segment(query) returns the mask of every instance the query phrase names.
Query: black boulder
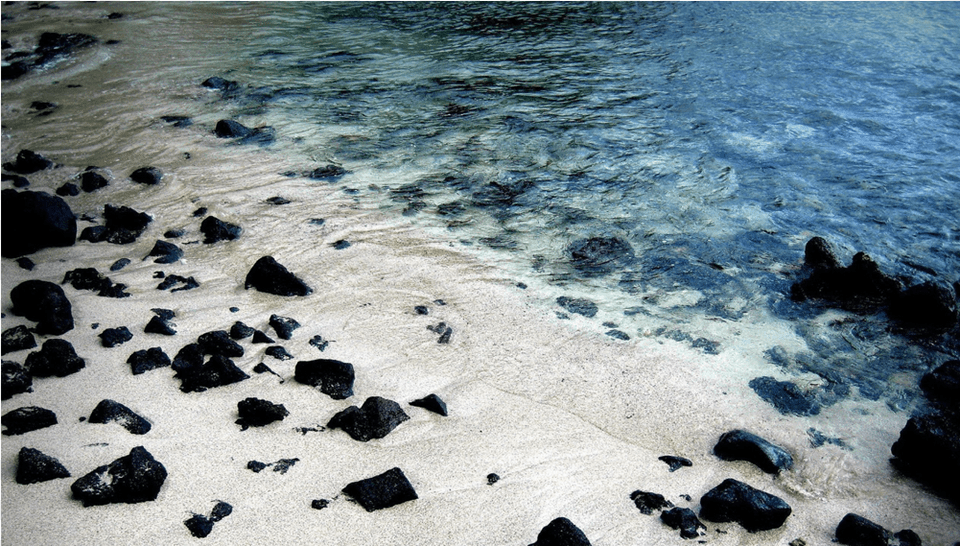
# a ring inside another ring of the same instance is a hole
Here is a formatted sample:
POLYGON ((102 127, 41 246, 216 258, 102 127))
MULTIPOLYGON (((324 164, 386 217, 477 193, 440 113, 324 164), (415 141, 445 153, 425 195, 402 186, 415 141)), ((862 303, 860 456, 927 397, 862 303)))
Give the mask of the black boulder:
POLYGON ((156 185, 161 181, 163 174, 157 167, 143 167, 137 169, 131 173, 130 177, 133 182, 149 185, 156 185))
POLYGON ((960 459, 960 417, 948 411, 937 411, 913 416, 907 422, 898 439, 890 449, 894 457, 891 461, 894 466, 904 474, 928 486, 960 504, 960 475, 957 471, 957 464, 960 459))
POLYGON ((938 331, 953 328, 957 323, 958 314, 956 293, 952 288, 938 283, 926 282, 906 289, 892 300, 889 311, 890 316, 907 328, 938 331))
POLYGON ((167 470, 144 447, 139 446, 132 449, 129 454, 110 463, 97 468, 74 482, 71 486, 74 498, 82 501, 84 506, 102 505, 114 503, 126 503, 131 504, 155 500, 167 476, 167 470))
POLYGON ((20 325, 3 331, 2 336, 2 354, 30 349, 36 347, 36 341, 33 335, 26 326, 20 325))
POLYGON ((835 534, 837 542, 851 546, 887 546, 893 537, 891 532, 879 525, 857 514, 849 513, 838 524, 835 534))
POLYGON ((214 131, 217 137, 224 138, 242 138, 251 136, 254 132, 254 130, 247 127, 236 121, 224 119, 217 122, 214 131))
POLYGON ((368 512, 388 508, 399 504, 417 499, 418 496, 413 487, 400 468, 395 467, 382 474, 348 484, 342 491, 356 501, 368 512))
POLYGON ((318 359, 309 361, 299 361, 295 368, 295 380, 300 383, 319 388, 321 392, 328 395, 332 398, 338 400, 347 398, 353 395, 353 386, 355 378, 354 368, 352 364, 330 359, 318 359))
POLYGON ((56 415, 53 411, 43 408, 35 406, 17 408, 9 412, 0 417, 0 423, 7 428, 1 433, 4 435, 19 435, 55 425, 58 421, 56 415))
POLYGON ((169 356, 159 347, 155 347, 136 351, 129 356, 127 363, 131 365, 132 374, 139 375, 151 370, 163 367, 168 367, 172 364, 169 356))
POLYGON ((31 375, 35 377, 65 377, 77 372, 85 367, 85 361, 77 355, 71 343, 65 339, 54 338, 45 341, 40 350, 29 354, 25 360, 24 365, 31 375))
POLYGON ((297 320, 288 317, 284 317, 274 314, 269 317, 269 324, 275 331, 280 339, 287 340, 291 339, 293 331, 301 326, 297 320))
POLYGON ((32 378, 25 366, 15 362, 2 361, 2 399, 6 400, 11 398, 15 395, 28 392, 32 392, 32 378))
POLYGON ((245 352, 242 346, 231 338, 228 332, 221 330, 203 333, 199 336, 197 342, 200 346, 204 354, 215 354, 230 358, 243 356, 245 352))
POLYGON ((266 400, 250 397, 238 402, 238 412, 240 419, 235 422, 245 429, 248 427, 261 427, 277 421, 283 420, 289 413, 287 409, 281 404, 275 404, 266 400))
POLYGON ((153 263, 164 264, 170 264, 179 261, 183 255, 183 250, 171 243, 161 240, 157 240, 153 248, 148 255, 144 257, 144 260, 156 256, 153 263))
POLYGON ((125 325, 120 327, 107 329, 100 333, 99 335, 102 347, 111 348, 124 343, 132 339, 133 335, 125 325))
POLYGON ((149 422, 126 406, 113 400, 105 399, 100 402, 89 416, 88 423, 100 424, 116 423, 128 430, 131 434, 140 435, 146 434, 153 427, 149 422))
POLYGON ((773 529, 781 527, 792 511, 788 504, 778 497, 754 488, 742 482, 732 479, 727 479, 700 498, 701 509, 700 517, 714 522, 737 522, 749 532, 755 532, 773 529))
POLYGON ((19 151, 14 161, 10 163, 4 163, 2 167, 5 170, 19 174, 30 174, 53 167, 54 162, 31 150, 24 149, 19 151))
POLYGON ((782 471, 790 469, 793 464, 792 456, 785 450, 754 434, 741 430, 734 430, 722 434, 714 449, 714 454, 718 457, 725 460, 743 460, 751 462, 767 473, 778 474, 782 471))
POLYGON ((630 498, 641 513, 651 516, 654 510, 662 510, 665 508, 672 508, 674 505, 661 494, 637 490, 630 494, 630 498))
POLYGON ((250 378, 228 358, 222 355, 215 354, 207 362, 200 366, 187 368, 177 372, 176 377, 181 380, 180 390, 184 392, 202 392, 209 389, 236 383, 250 378))
POLYGON ((270 256, 262 256, 254 265, 248 273, 245 282, 245 289, 253 288, 259 291, 282 296, 305 296, 312 293, 311 289, 301 280, 270 256))
POLYGON ((41 192, 8 190, 2 190, 2 256, 10 258, 14 258, 30 254, 49 247, 65 247, 74 245, 77 238, 77 219, 67 203, 60 197, 41 192))
POLYGON ((361 407, 352 406, 337 413, 327 424, 328 428, 339 428, 345 431, 355 440, 363 442, 384 437, 409 418, 398 403, 378 396, 368 397, 361 407))
POLYGON ((19 451, 16 478, 16 483, 24 485, 43 482, 55 479, 66 478, 71 476, 70 472, 55 458, 45 454, 36 449, 24 447, 19 451))
POLYGON ((564 517, 560 517, 553 520, 540 531, 537 537, 537 541, 530 546, 590 546, 590 542, 582 531, 568 519, 564 517))
POLYGON ((237 239, 243 231, 238 225, 225 222, 213 216, 207 216, 201 223, 200 230, 205 235, 204 244, 212 244, 221 241, 228 241, 237 239))

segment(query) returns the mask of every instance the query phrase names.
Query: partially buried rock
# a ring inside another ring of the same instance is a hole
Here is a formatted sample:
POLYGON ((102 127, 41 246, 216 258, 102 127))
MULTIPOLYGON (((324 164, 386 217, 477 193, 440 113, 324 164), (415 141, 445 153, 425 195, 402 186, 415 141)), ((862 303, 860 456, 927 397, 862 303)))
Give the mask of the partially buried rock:
POLYGON ((332 398, 338 400, 347 398, 353 395, 353 386, 355 378, 354 368, 352 364, 332 359, 319 359, 308 361, 301 361, 296 364, 295 371, 295 380, 300 383, 319 388, 321 392, 328 395, 332 398))
POLYGON ((588 299, 580 298, 573 298, 562 296, 556 300, 559 305, 571 313, 578 314, 589 318, 595 316, 598 311, 597 305, 588 299))
POLYGON ((143 167, 137 169, 131 173, 130 177, 133 182, 149 185, 157 185, 161 180, 163 175, 159 168, 153 167, 143 167))
POLYGON ((204 364, 198 367, 191 367, 177 372, 176 377, 181 380, 180 390, 184 392, 202 392, 208 389, 228 385, 245 380, 250 377, 240 369, 228 358, 222 355, 215 354, 204 364))
POLYGON ((145 259, 156 256, 153 263, 166 264, 175 263, 181 259, 183 255, 183 251, 177 246, 164 240, 157 240, 153 248, 149 254, 143 258, 145 259))
POLYGON ((246 325, 242 321, 238 321, 233 324, 229 333, 231 339, 238 340, 247 338, 253 335, 255 329, 246 325))
POLYGON ((2 399, 7 400, 18 394, 32 392, 32 377, 24 366, 15 362, 2 361, 2 399))
POLYGON ((301 326, 297 320, 288 317, 284 317, 274 314, 270 316, 269 321, 270 326, 274 329, 279 337, 284 340, 288 340, 291 339, 293 331, 301 326))
POLYGON ((222 138, 240 138, 247 137, 253 134, 254 130, 247 127, 236 121, 223 119, 217 122, 215 129, 216 136, 222 138))
POLYGON ((55 458, 45 454, 37 449, 22 447, 18 455, 18 461, 16 477, 16 483, 24 485, 38 483, 72 476, 70 472, 55 458))
POLYGON ((153 333, 171 336, 176 334, 175 325, 170 321, 175 315, 173 311, 165 309, 155 308, 150 310, 156 314, 147 324, 143 330, 147 333, 153 333))
POLYGON ((133 335, 125 325, 120 327, 107 329, 97 336, 100 337, 102 347, 111 348, 124 343, 132 339, 133 335))
POLYGON ((254 288, 259 291, 282 296, 305 296, 312 293, 311 289, 301 280, 270 256, 264 256, 257 261, 248 273, 245 282, 245 289, 254 288))
POLYGON ((725 460, 743 460, 751 462, 767 473, 777 474, 792 467, 793 463, 792 456, 785 450, 754 434, 741 430, 734 430, 722 434, 714 449, 714 454, 718 457, 725 460))
POLYGON ((73 329, 74 325, 71 305, 62 289, 57 285, 48 281, 34 280, 28 280, 18 285, 9 293, 13 306, 13 313, 37 322, 36 332, 45 335, 61 335, 73 329))
POLYGON ((293 359, 293 356, 287 352, 285 348, 281 346, 271 346, 266 349, 265 352, 266 355, 282 361, 289 360, 293 359))
POLYGON ((243 231, 238 225, 225 222, 213 216, 209 216, 201 222, 200 230, 205 235, 204 244, 212 244, 221 241, 229 241, 237 239, 243 231))
POLYGON ((319 180, 326 180, 331 181, 339 178, 349 173, 343 167, 333 164, 329 164, 325 166, 316 168, 307 175, 310 179, 319 180))
POLYGON ((25 191, 19 192, 12 189, 2 190, 2 243, 2 253, 4 257, 14 258, 26 255, 48 247, 63 247, 75 245, 77 236, 77 219, 70 207, 61 197, 49 195, 42 192, 25 191))
POLYGON ((56 338, 45 341, 39 351, 34 352, 27 356, 24 365, 34 377, 65 377, 77 372, 85 367, 85 361, 77 355, 71 343, 63 339, 56 338))
POLYGON ((737 522, 749 532, 764 531, 780 527, 793 510, 780 498, 733 479, 726 479, 719 485, 700 498, 701 509, 700 516, 705 519, 717 522, 737 522))
POLYGON ((21 325, 5 330, 2 334, 2 354, 30 349, 36 347, 36 341, 33 335, 26 326, 21 325))
POLYGON ((17 408, 9 412, 0 417, 0 423, 7 428, 1 433, 4 435, 19 435, 55 425, 58 421, 56 415, 53 411, 43 408, 35 406, 17 408))
POLYGON ((436 394, 430 394, 425 397, 410 402, 410 405, 423 408, 443 416, 447 416, 448 414, 446 403, 436 394))
POLYGON ((155 500, 167 476, 167 470, 142 445, 132 449, 128 455, 120 458, 107 465, 101 466, 74 482, 71 487, 74 498, 82 501, 84 506, 102 505, 114 503, 137 503, 155 500))
POLYGON ((646 515, 652 515, 654 510, 662 510, 665 508, 672 508, 674 505, 661 494, 637 490, 630 494, 630 498, 641 512, 646 515))
POLYGON ((892 533, 881 526, 857 514, 848 513, 838 525, 835 533, 837 542, 852 546, 888 546, 893 538, 892 533))
POLYGON ((564 517, 560 517, 553 520, 539 532, 536 542, 530 546, 590 546, 590 542, 582 531, 568 519, 564 517))
POLYGON ((413 487, 400 468, 395 467, 379 475, 351 483, 343 488, 343 492, 352 498, 368 512, 388 508, 399 504, 417 499, 418 496, 413 487))
POLYGON ((574 267, 582 273, 588 276, 592 276, 608 274, 617 268, 627 264, 634 259, 634 251, 630 244, 618 237, 594 237, 575 241, 567 247, 567 252, 574 267))
POLYGON ((688 508, 676 507, 661 513, 661 519, 665 524, 674 529, 679 529, 682 538, 686 539, 699 538, 701 529, 706 530, 706 526, 699 520, 694 512, 688 508))
POLYGON ((249 427, 258 427, 265 426, 276 421, 282 420, 290 414, 282 404, 275 404, 266 400, 250 397, 237 403, 240 419, 236 421, 244 430, 249 427))
POLYGON ((658 460, 662 461, 669 466, 669 471, 673 472, 683 467, 689 467, 693 465, 692 461, 686 458, 677 456, 667 455, 658 457, 658 460))
POLYGON ((228 332, 221 330, 209 332, 202 334, 198 337, 198 343, 205 354, 218 354, 227 357, 239 357, 243 356, 245 351, 242 346, 232 339, 228 332))
POLYGON ((2 164, 3 169, 12 172, 20 174, 30 174, 53 167, 54 163, 50 160, 35 152, 27 149, 23 149, 18 152, 14 162, 2 164))
POLYGON ((361 407, 353 406, 339 412, 326 424, 330 428, 339 428, 345 431, 355 440, 363 442, 384 437, 409 418, 398 403, 378 396, 368 397, 361 407))
POLYGON ((151 370, 163 367, 169 367, 172 361, 160 347, 154 347, 144 350, 140 350, 131 354, 127 361, 131 366, 132 373, 136 376, 151 370))
POLYGON ((805 394, 795 383, 788 381, 777 381, 774 377, 765 376, 755 378, 749 382, 749 386, 763 399, 774 406, 781 414, 792 414, 802 416, 806 416, 819 414, 821 409, 820 403, 811 395, 805 394))
POLYGON ((88 421, 90 423, 99 424, 116 423, 128 430, 131 434, 140 435, 146 434, 153 427, 149 422, 126 406, 113 400, 103 399, 96 407, 90 415, 88 421))

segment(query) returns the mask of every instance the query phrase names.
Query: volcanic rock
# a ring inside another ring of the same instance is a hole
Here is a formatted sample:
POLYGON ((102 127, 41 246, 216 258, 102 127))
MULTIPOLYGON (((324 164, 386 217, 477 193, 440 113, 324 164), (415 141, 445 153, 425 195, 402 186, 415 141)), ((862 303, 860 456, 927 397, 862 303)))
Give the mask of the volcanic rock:
POLYGON ((155 314, 144 328, 144 332, 171 336, 176 334, 174 327, 175 325, 170 321, 175 315, 173 311, 165 309, 156 308, 151 309, 155 314))
POLYGON ((187 277, 171 274, 164 278, 164 279, 157 287, 158 290, 166 290, 172 288, 171 292, 189 290, 200 287, 200 285, 193 276, 187 277))
POLYGON ((55 193, 59 196, 64 197, 71 197, 76 196, 80 194, 80 188, 75 184, 69 182, 65 183, 56 189, 55 193))
POLYGON ((198 343, 205 354, 218 354, 227 357, 240 357, 244 355, 244 351, 243 347, 231 338, 228 332, 221 330, 209 332, 202 334, 198 337, 198 343))
POLYGON ((215 129, 216 136, 222 138, 240 138, 247 137, 253 134, 254 130, 247 127, 236 121, 223 119, 217 122, 215 129))
POLYGON ((2 334, 2 354, 29 349, 36 347, 36 341, 33 335, 25 325, 21 325, 5 330, 2 334))
POLYGON ((74 482, 71 487, 75 499, 82 500, 84 507, 114 503, 137 503, 155 500, 167 476, 167 470, 144 447, 139 446, 132 449, 128 455, 120 458, 107 465, 101 466, 74 482))
POLYGON ((803 301, 809 299, 821 299, 832 305, 855 312, 872 312, 888 304, 900 295, 901 283, 882 272, 874 260, 861 251, 854 256, 850 266, 833 268, 823 267, 814 270, 809 277, 791 286, 791 297, 796 301, 803 301))
POLYGON ((763 399, 774 406, 781 414, 792 414, 802 416, 814 415, 819 414, 821 407, 814 397, 803 392, 791 381, 777 381, 774 377, 765 376, 755 378, 749 382, 749 386, 763 399))
POLYGON ((288 340, 291 339, 293 331, 301 326, 296 320, 288 317, 283 317, 274 314, 270 316, 269 321, 270 326, 274 329, 279 337, 284 340, 288 340))
POLYGON ((259 427, 267 425, 273 422, 282 420, 290 414, 282 404, 275 404, 266 400, 250 397, 238 402, 238 412, 240 419, 236 421, 244 430, 249 427, 259 427))
POLYGON ((245 289, 254 288, 259 291, 282 296, 305 296, 312 293, 311 289, 301 280, 270 256, 264 256, 257 261, 248 273, 245 282, 245 289))
POLYGON ((567 247, 567 252, 574 267, 583 274, 590 276, 603 275, 611 272, 618 267, 624 266, 634 258, 633 248, 624 240, 618 237, 594 237, 575 241, 567 247))
POLYGON ((265 349, 265 354, 281 361, 290 360, 294 358, 291 354, 288 353, 284 347, 280 346, 272 346, 265 349))
POLYGON ((77 220, 69 205, 60 197, 40 192, 7 189, 2 191, 2 252, 3 257, 14 258, 26 255, 48 247, 66 247, 75 244, 77 237, 77 220))
POLYGON ((268 344, 275 343, 275 341, 260 330, 254 330, 253 335, 252 344, 268 344))
POLYGON ((12 172, 19 174, 31 174, 54 166, 54 162, 31 150, 23 149, 18 153, 14 162, 10 163, 6 163, 2 165, 3 169, 12 172))
POLYGON ((43 482, 55 479, 70 477, 70 473, 57 459, 32 448, 22 447, 18 455, 18 462, 16 476, 16 482, 23 485, 43 482))
POLYGON ((898 440, 892 445, 891 450, 894 457, 891 461, 894 466, 906 475, 930 487, 960 504, 960 473, 956 472, 957 463, 960 459, 960 417, 948 411, 939 411, 913 416, 908 420, 906 426, 902 429, 898 440))
POLYGON ((110 271, 118 271, 122 269, 131 263, 131 259, 126 258, 119 259, 110 266, 110 271))
POLYGON ((368 512, 388 508, 409 501, 417 499, 418 495, 400 468, 395 467, 382 474, 348 484, 342 491, 356 501, 368 512))
POLYGON ((33 406, 17 408, 9 412, 0 417, 0 423, 7 428, 1 433, 4 435, 20 435, 25 433, 55 425, 58 421, 54 412, 44 408, 33 406))
POLYGON ((396 402, 378 396, 368 397, 361 407, 352 406, 337 413, 327 424, 328 428, 341 428, 355 440, 365 442, 370 440, 383 438, 403 422, 410 418, 396 402))
POLYGON ((98 337, 100 337, 102 347, 111 348, 124 343, 132 339, 133 335, 125 325, 120 327, 114 328, 104 330, 98 337))
POLYGON ((328 165, 321 167, 315 169, 308 174, 308 178, 315 180, 335 180, 349 173, 344 168, 338 165, 328 164, 328 165))
POLYGON ((793 510, 780 498, 752 487, 742 482, 726 478, 722 483, 705 494, 700 500, 701 508, 700 517, 714 522, 737 522, 749 532, 754 532, 779 528, 793 510))
POLYGON ((253 335, 255 329, 246 325, 242 321, 238 321, 233 324, 229 333, 231 339, 236 340, 244 339, 253 335))
POLYGON ((202 222, 200 228, 201 232, 205 235, 204 244, 212 244, 221 241, 228 241, 237 239, 243 231, 238 225, 224 222, 213 216, 208 216, 202 222))
POLYGON ((62 34, 50 32, 45 32, 41 34, 35 53, 39 56, 35 62, 35 67, 41 67, 57 59, 73 54, 76 50, 96 44, 99 41, 94 37, 90 35, 78 33, 62 34))
POLYGON ((89 417, 88 422, 96 424, 103 424, 115 422, 123 427, 133 434, 138 435, 146 434, 153 427, 148 421, 124 405, 112 400, 104 399, 98 404, 89 417))
POLYGON ((345 399, 353 395, 353 386, 355 378, 354 366, 348 363, 330 359, 318 359, 309 361, 301 361, 296 364, 295 373, 295 380, 300 383, 319 388, 321 392, 336 400, 345 399))
POLYGON ((246 380, 250 377, 240 369, 228 358, 215 353, 206 363, 198 367, 192 367, 178 371, 176 375, 181 381, 180 390, 184 392, 202 392, 208 389, 222 386, 246 380))
POLYGON ((85 228, 81 234, 79 239, 97 243, 105 241, 114 244, 129 244, 135 242, 153 219, 147 214, 125 206, 116 207, 107 203, 104 208, 105 225, 85 228))
POLYGON ((841 267, 841 263, 837 257, 831 244, 821 237, 813 237, 805 244, 805 264, 815 269, 825 268, 829 269, 841 267))
POLYGON ((85 361, 77 355, 71 343, 63 339, 56 338, 46 340, 38 351, 29 354, 23 364, 33 377, 48 377, 52 376, 63 377, 77 372, 85 367, 85 361))
POLYGON ((693 463, 688 459, 683 457, 668 455, 658 457, 658 459, 666 463, 669 467, 669 471, 673 472, 677 470, 682 467, 690 467, 693 463))
POLYGON ((133 182, 149 185, 156 185, 161 181, 163 174, 157 167, 143 167, 138 169, 137 169, 131 173, 130 177, 133 182))
POLYGON ((661 510, 665 508, 670 508, 675 505, 659 494, 637 490, 630 494, 630 498, 641 512, 646 515, 652 515, 654 510, 661 510))
POLYGON ((783 470, 789 470, 793 464, 792 456, 785 450, 754 434, 741 430, 734 430, 722 434, 714 449, 714 454, 718 457, 725 460, 743 460, 751 462, 767 473, 778 474, 783 470))
POLYGON ((150 257, 157 256, 153 263, 166 264, 175 263, 181 259, 183 255, 183 250, 171 243, 161 240, 157 240, 154 247, 148 255, 143 258, 145 260, 150 257))
POLYGON ((410 405, 423 408, 443 416, 447 416, 448 414, 447 407, 444 401, 436 394, 430 394, 425 397, 410 402, 410 405))
POLYGON ((837 542, 853 546, 888 546, 893 538, 892 533, 879 525, 857 514, 849 513, 839 523, 835 532, 837 542))
POLYGON ((154 347, 144 350, 139 350, 131 354, 127 361, 131 366, 132 374, 138 375, 151 370, 163 367, 167 367, 171 365, 171 360, 160 347, 154 347))
POLYGON ((530 546, 590 546, 590 543, 585 534, 568 519, 564 517, 560 517, 553 520, 539 532, 536 542, 530 546))
POLYGON ((79 268, 67 272, 60 284, 70 283, 76 290, 90 290, 97 291, 99 296, 119 298, 130 297, 129 293, 125 292, 126 285, 120 283, 114 284, 109 278, 102 275, 94 268, 79 268))
POLYGON ((674 529, 679 529, 681 537, 685 539, 690 539, 700 537, 699 529, 706 530, 706 526, 699 520, 694 512, 688 508, 676 507, 661 513, 661 519, 665 524, 674 529))
POLYGON ((193 514, 192 517, 184 521, 185 525, 194 537, 203 538, 207 536, 211 533, 215 523, 230 515, 234 508, 229 504, 219 500, 208 517, 198 514, 193 514))
POLYGON ((24 366, 15 362, 2 361, 2 399, 6 400, 17 394, 32 392, 32 377, 24 366))
POLYGON ((183 347, 174 358, 171 366, 177 372, 199 367, 203 365, 204 359, 204 351, 198 343, 192 343, 183 347))
POLYGON ((595 316, 598 311, 597 305, 593 302, 587 299, 581 298, 570 298, 565 296, 561 296, 556 300, 559 305, 571 313, 578 314, 589 318, 595 316))
POLYGON ((943 330, 954 327, 957 323, 957 297, 953 289, 938 283, 927 282, 906 289, 892 300, 889 311, 891 317, 898 321, 905 327, 918 329, 943 330))
POLYGON ((946 362, 921 378, 920 387, 931 402, 948 410, 960 413, 960 360, 952 360, 946 362))
POLYGON ((89 193, 97 190, 101 188, 106 187, 109 183, 105 177, 94 171, 91 170, 87 170, 80 174, 79 177, 83 191, 89 193))

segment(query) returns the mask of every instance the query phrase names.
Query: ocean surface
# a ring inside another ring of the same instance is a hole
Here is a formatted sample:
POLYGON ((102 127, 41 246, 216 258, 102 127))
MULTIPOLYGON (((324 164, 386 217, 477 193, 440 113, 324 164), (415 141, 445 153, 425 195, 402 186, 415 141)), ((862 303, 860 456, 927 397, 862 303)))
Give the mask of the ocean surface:
MULTIPOLYGON (((952 288, 960 273, 960 3, 906 3, 477 3, 137 2, 4 7, 3 37, 13 50, 33 48, 32 38, 45 30, 91 33, 101 43, 3 86, 4 162, 26 147, 69 166, 95 165, 114 175, 108 199, 169 220, 165 228, 187 228, 197 206, 244 227, 245 238, 280 232, 269 251, 296 270, 317 267, 314 249, 361 247, 365 239, 417 236, 431 239, 430 253, 447 252, 487 268, 581 335, 612 339, 629 349, 637 340, 687 348, 692 355, 744 385, 758 375, 794 382, 818 408, 861 401, 880 402, 903 420, 921 403, 919 376, 960 355, 956 333, 917 336, 902 332, 882 313, 856 314, 790 298, 790 286, 803 277, 803 246, 814 235, 830 240, 844 264, 861 250, 907 286, 931 280, 952 288), (601 270, 578 268, 571 258, 571 245, 592 237, 617 238, 630 246, 630 255, 601 270), (133 168, 154 164, 166 173, 161 190, 121 183, 133 168), (261 130, 254 139, 216 139, 212 128, 224 118, 261 130), (58 104, 50 115, 30 111, 35 99, 58 104), (214 90, 200 84, 214 75, 234 84, 214 90), (289 199, 289 206, 266 203, 272 197, 289 199)), ((83 193, 70 201, 84 228, 99 221, 104 196, 83 193)), ((211 248, 215 270, 227 271, 250 247, 211 248)), ((209 279, 208 288, 235 289, 223 276, 209 279)))

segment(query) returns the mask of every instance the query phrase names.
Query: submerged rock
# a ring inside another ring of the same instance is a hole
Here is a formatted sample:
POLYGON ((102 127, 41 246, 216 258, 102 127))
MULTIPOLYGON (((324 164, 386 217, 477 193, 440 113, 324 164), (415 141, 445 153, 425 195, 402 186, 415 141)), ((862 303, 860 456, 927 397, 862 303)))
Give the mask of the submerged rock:
POLYGON ((53 167, 54 162, 31 150, 23 149, 18 152, 14 162, 9 162, 2 165, 3 169, 12 172, 19 174, 30 174, 53 167))
POLYGON ((754 532, 773 529, 780 527, 793 510, 780 498, 733 479, 726 479, 722 483, 705 494, 700 500, 701 508, 700 517, 714 522, 737 522, 749 532, 754 532))
POLYGON ((7 189, 2 191, 2 216, 2 256, 10 258, 14 258, 30 254, 49 247, 65 247, 74 245, 77 238, 77 218, 67 203, 60 197, 40 192, 7 189))
POLYGON ((167 476, 167 470, 142 445, 132 449, 128 455, 120 458, 107 465, 101 466, 74 482, 71 487, 74 498, 82 501, 85 507, 115 503, 137 503, 155 500, 167 476))
POLYGON ((400 468, 395 467, 382 474, 348 484, 342 491, 356 501, 368 512, 388 508, 409 501, 416 500, 418 496, 413 487, 400 468))
POLYGON ((955 502, 960 504, 960 473, 956 472, 957 464, 960 459, 960 417, 949 412, 941 411, 912 416, 900 433, 899 439, 892 445, 891 452, 894 457, 891 461, 894 466, 906 475, 932 488, 955 502))
POLYGON ((157 185, 162 179, 163 174, 157 167, 143 167, 137 169, 131 173, 130 177, 133 182, 149 185, 157 185))
POLYGON ((560 517, 553 520, 539 532, 536 542, 530 546, 590 546, 590 542, 582 531, 568 519, 564 517, 560 517))
POLYGON ((100 174, 92 170, 88 169, 79 175, 79 177, 83 191, 89 193, 109 185, 107 179, 100 174))
POLYGON ((53 411, 43 408, 35 406, 17 408, 9 412, 0 417, 0 423, 7 428, 1 433, 4 435, 19 435, 55 425, 58 421, 56 415, 53 411))
POLYGON ((32 378, 25 366, 15 362, 2 361, 2 399, 7 400, 18 394, 32 392, 32 378))
POLYGON ((325 180, 330 181, 335 180, 349 173, 341 166, 333 164, 329 164, 325 166, 317 168, 307 174, 307 177, 314 180, 325 180))
POLYGON ((247 127, 236 121, 232 120, 223 119, 218 121, 214 131, 217 137, 224 138, 240 138, 247 137, 253 134, 254 130, 247 127))
POLYGON ((321 392, 336 400, 345 399, 353 395, 353 386, 355 378, 354 368, 352 364, 330 359, 318 359, 309 361, 299 361, 295 368, 295 380, 300 383, 319 388, 321 392))
POLYGON ((254 288, 259 291, 282 296, 305 296, 312 293, 311 289, 301 280, 270 256, 262 256, 254 265, 248 273, 245 282, 245 289, 254 288))
POLYGON ((24 485, 43 482, 55 479, 66 478, 71 476, 70 472, 55 458, 45 454, 37 449, 22 447, 18 455, 18 461, 16 475, 16 483, 24 485))
MULTIPOLYGON (((803 301, 809 299, 820 299, 844 309, 856 312, 873 312, 887 305, 899 296, 902 287, 899 282, 881 271, 875 261, 861 251, 854 256, 850 266, 846 267, 817 267, 808 278, 794 284, 791 288, 791 297, 796 301, 803 301)), ((813 259, 826 260, 829 258, 819 257, 813 259)))
POLYGON ((36 347, 36 341, 33 335, 25 325, 20 325, 3 331, 2 336, 2 354, 30 349, 36 347))
POLYGON ((65 377, 77 372, 85 367, 85 361, 77 355, 71 343, 63 339, 55 338, 44 342, 39 351, 34 352, 27 356, 24 365, 31 375, 35 377, 65 377))
POLYGON ((765 376, 755 378, 749 382, 749 386, 763 399, 774 406, 781 414, 792 414, 802 416, 815 415, 820 413, 821 408, 820 404, 814 397, 803 392, 793 383, 789 381, 777 381, 774 377, 765 376))
POLYGON ((630 498, 641 512, 646 515, 652 515, 654 510, 660 510, 673 507, 673 503, 667 500, 661 494, 637 490, 630 494, 630 498))
POLYGON ((430 394, 425 397, 410 402, 410 405, 423 408, 443 416, 447 416, 448 414, 446 403, 436 394, 430 394))
POLYGON ((409 418, 398 403, 378 396, 368 397, 361 407, 352 406, 337 413, 327 424, 328 428, 339 428, 345 431, 355 440, 363 442, 384 437, 409 418))
POLYGON ((785 450, 754 434, 741 430, 735 430, 722 434, 714 449, 714 454, 718 457, 725 460, 743 460, 751 462, 767 473, 778 474, 782 471, 790 469, 793 464, 792 456, 785 450))
POLYGON ((958 317, 956 292, 951 288, 935 282, 927 282, 906 289, 892 300, 889 311, 891 317, 900 322, 901 325, 909 328, 927 330, 944 330, 956 326, 958 317))
POLYGON ((237 403, 240 420, 236 421, 244 430, 249 427, 261 427, 283 419, 290 414, 282 404, 275 404, 266 400, 249 397, 237 403))
POLYGON ((892 533, 879 525, 857 514, 849 513, 838 524, 835 534, 838 543, 853 546, 888 546, 893 538, 892 533))
POLYGON ((685 539, 699 538, 701 529, 706 530, 706 526, 703 524, 692 510, 688 508, 676 507, 661 513, 661 519, 665 524, 674 529, 679 529, 681 537, 685 539))
POLYGON ((590 318, 595 316, 598 311, 597 305, 593 302, 584 298, 573 298, 562 296, 557 298, 556 303, 569 312, 590 318))
POLYGON ((591 276, 608 274, 617 268, 627 264, 634 259, 634 251, 630 244, 618 237, 593 237, 575 241, 567 247, 567 253, 573 266, 582 273, 591 276))
POLYGON ((220 241, 229 241, 237 239, 242 234, 242 229, 237 225, 223 221, 213 216, 207 216, 201 223, 200 230, 205 235, 204 244, 213 244, 220 241))
POLYGON ((96 407, 90 415, 88 421, 90 423, 99 424, 116 423, 128 430, 131 434, 140 435, 146 434, 153 426, 145 419, 126 406, 113 400, 103 399, 96 407))

